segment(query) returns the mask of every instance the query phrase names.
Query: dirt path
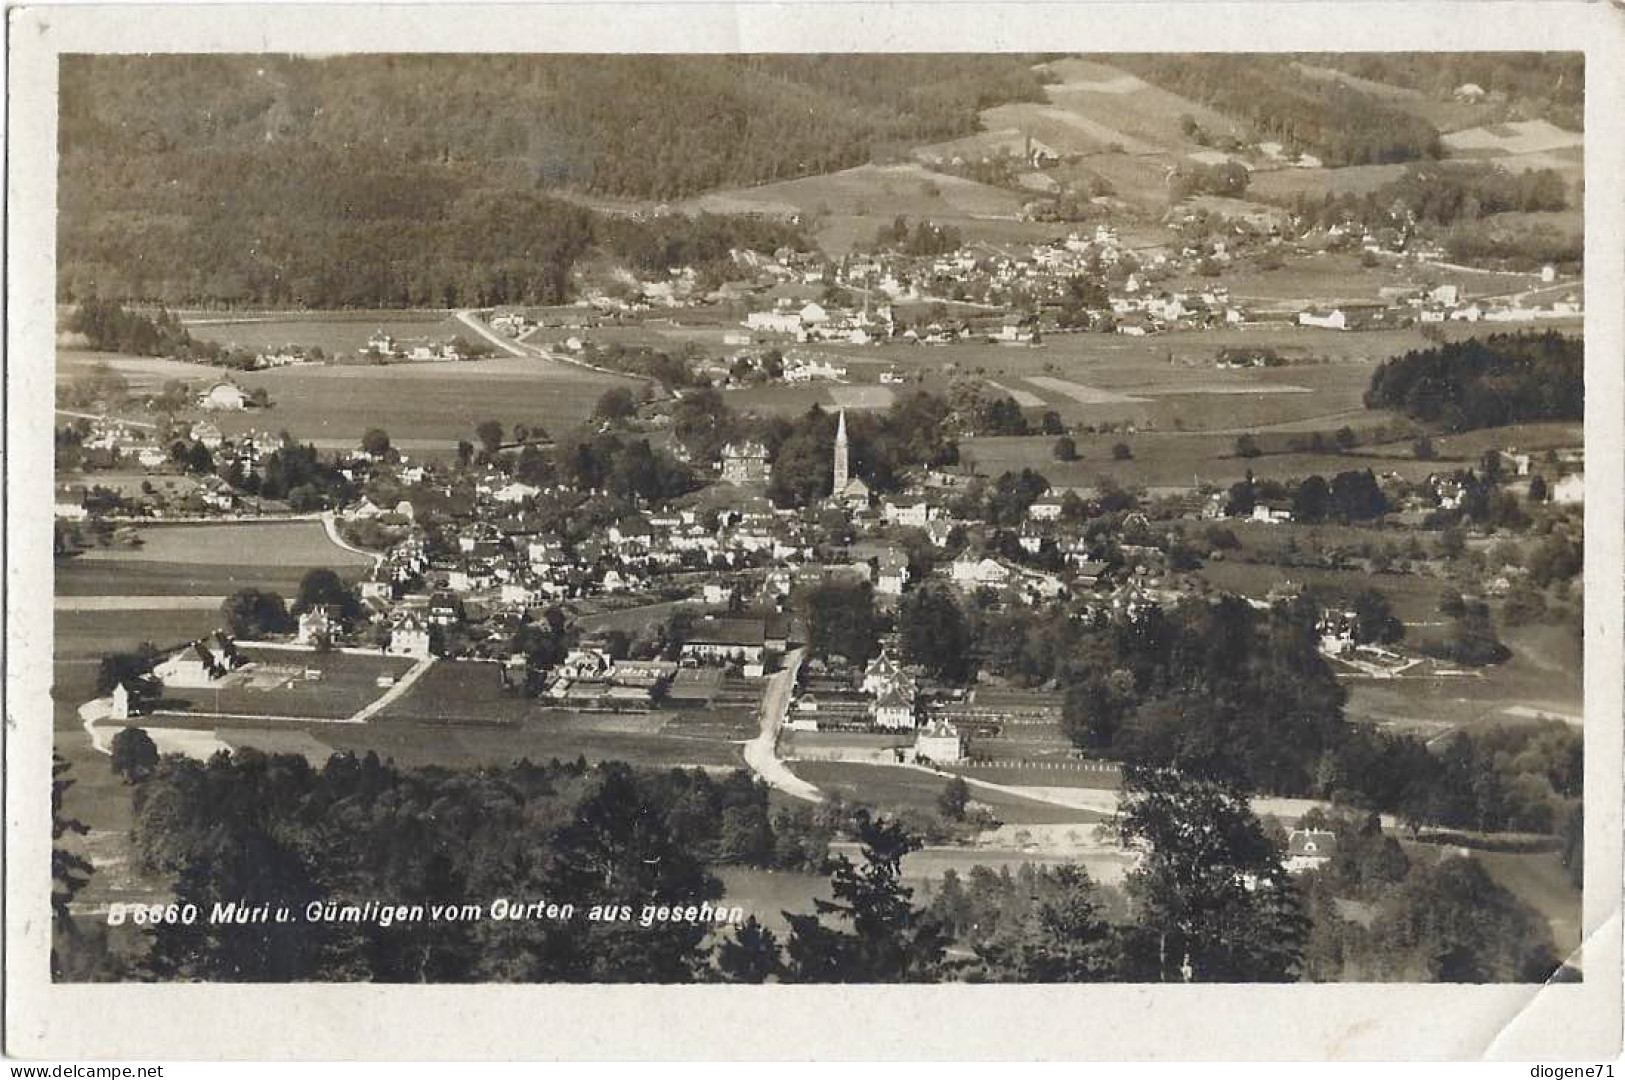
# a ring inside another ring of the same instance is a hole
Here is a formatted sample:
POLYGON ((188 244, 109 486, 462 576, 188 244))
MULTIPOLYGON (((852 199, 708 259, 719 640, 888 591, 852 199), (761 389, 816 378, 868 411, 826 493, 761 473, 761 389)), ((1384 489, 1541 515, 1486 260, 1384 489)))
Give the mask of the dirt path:
POLYGON ((336 522, 336 514, 332 511, 326 511, 321 516, 321 521, 329 541, 339 548, 365 557, 371 560, 373 569, 376 571, 383 561, 384 557, 381 553, 366 550, 352 545, 343 539, 339 532, 336 522))
POLYGON ((534 355, 507 339, 491 330, 484 322, 476 317, 474 309, 465 309, 455 312, 456 318, 485 341, 514 356, 529 357, 534 355))
POLYGON ((819 789, 796 776, 777 755, 776 745, 779 731, 788 710, 790 697, 804 653, 801 648, 786 653, 783 670, 770 677, 761 702, 759 734, 744 745, 744 758, 750 769, 772 787, 795 797, 815 802, 823 801, 823 797, 819 789))
POLYGON ((348 718, 348 723, 365 723, 404 696, 428 671, 435 663, 435 656, 429 656, 420 660, 381 696, 348 718))

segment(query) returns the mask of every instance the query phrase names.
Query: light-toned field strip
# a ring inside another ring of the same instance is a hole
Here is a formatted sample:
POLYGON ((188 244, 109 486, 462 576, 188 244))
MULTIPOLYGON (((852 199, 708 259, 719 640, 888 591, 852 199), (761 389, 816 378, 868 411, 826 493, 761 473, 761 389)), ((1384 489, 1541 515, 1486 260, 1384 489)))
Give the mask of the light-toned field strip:
POLYGON ((1049 376, 1028 376, 1025 381, 1044 389, 1063 394, 1082 404, 1089 405, 1123 404, 1144 403, 1147 399, 1088 386, 1067 380, 1049 376))
POLYGON ((125 595, 121 596, 55 596, 53 608, 58 611, 80 612, 171 611, 216 610, 227 600, 224 596, 168 595, 125 595))
POLYGON ((1523 705, 1507 707, 1501 710, 1503 714, 1525 719, 1542 719, 1559 720, 1572 726, 1583 726, 1583 717, 1580 715, 1523 705))
POLYGON ((883 409, 889 407, 896 398, 891 388, 875 386, 830 386, 827 391, 837 406, 850 409, 883 409))
POLYGON ((1136 393, 1151 396, 1208 395, 1255 395, 1313 393, 1311 388, 1287 384, 1265 383, 1196 383, 1192 384, 1136 388, 1136 393))
POLYGON ((1009 396, 1020 406, 1024 408, 1035 408, 1044 406, 1048 403, 1041 397, 1028 391, 1011 388, 988 379, 986 384, 1009 396))

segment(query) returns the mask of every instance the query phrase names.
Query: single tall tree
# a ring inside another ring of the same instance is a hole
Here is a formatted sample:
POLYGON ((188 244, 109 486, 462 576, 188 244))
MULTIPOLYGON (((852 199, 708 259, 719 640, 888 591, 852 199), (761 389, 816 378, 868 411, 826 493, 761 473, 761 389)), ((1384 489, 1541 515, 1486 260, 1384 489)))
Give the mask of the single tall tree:
POLYGON ((935 981, 942 974, 949 935, 938 919, 912 903, 913 891, 899 882, 902 857, 920 847, 920 841, 897 823, 871 819, 861 810, 855 816, 855 827, 865 864, 860 868, 842 855, 833 861, 832 900, 815 900, 816 914, 785 914, 790 924, 785 979, 792 982, 890 983, 935 981))

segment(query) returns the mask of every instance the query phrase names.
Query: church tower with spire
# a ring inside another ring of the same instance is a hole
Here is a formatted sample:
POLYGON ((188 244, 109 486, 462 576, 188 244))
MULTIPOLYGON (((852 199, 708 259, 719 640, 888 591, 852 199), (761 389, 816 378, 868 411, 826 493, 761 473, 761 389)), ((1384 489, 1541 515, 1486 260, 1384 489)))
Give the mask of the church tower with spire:
POLYGON ((845 492, 849 481, 849 448, 844 409, 838 413, 838 424, 834 447, 832 495, 838 498, 845 492))

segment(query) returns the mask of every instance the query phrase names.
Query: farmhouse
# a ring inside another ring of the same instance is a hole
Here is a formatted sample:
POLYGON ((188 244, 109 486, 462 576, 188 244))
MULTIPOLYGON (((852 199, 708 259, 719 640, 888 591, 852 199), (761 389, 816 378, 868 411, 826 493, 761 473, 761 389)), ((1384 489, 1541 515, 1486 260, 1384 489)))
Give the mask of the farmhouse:
POLYGON ((191 437, 212 451, 217 450, 222 446, 224 439, 220 428, 212 422, 204 421, 191 426, 191 437))
POLYGON ((330 642, 335 628, 332 610, 328 605, 316 605, 300 615, 298 622, 297 643, 315 646, 330 642))
POLYGON ((886 688, 876 697, 873 709, 873 723, 878 727, 893 730, 903 730, 915 728, 915 699, 913 694, 903 687, 894 685, 886 688))
POLYGON ((877 594, 894 597, 900 596, 909 577, 908 559, 896 550, 889 550, 879 561, 877 569, 875 586, 877 594))
POLYGON ((1059 519, 1063 511, 1064 505, 1060 497, 1053 495, 1047 495, 1039 498, 1028 507, 1027 516, 1031 519, 1037 521, 1053 521, 1059 519))
POLYGON ((179 688, 211 688, 217 686, 232 671, 249 662, 237 649, 232 639, 222 631, 217 632, 187 646, 157 666, 152 674, 166 687, 179 688))
POLYGON ((1551 497, 1553 502, 1565 505, 1582 505, 1584 500, 1584 473, 1573 473, 1561 478, 1551 487, 1551 497))
POLYGON ((413 612, 407 612, 396 620, 391 629, 390 638, 387 650, 391 655, 403 656, 418 659, 426 659, 430 654, 430 632, 427 624, 420 614, 413 612))
POLYGON ((204 409, 214 411, 241 411, 246 409, 250 403, 248 394, 240 387, 228 381, 221 381, 212 385, 199 396, 198 405, 204 409))
POLYGON ((1252 517, 1254 521, 1270 524, 1288 522, 1293 519, 1292 508, 1290 501, 1282 500, 1260 500, 1255 504, 1252 517))
POLYGON ((992 558, 979 558, 967 551, 952 563, 950 572, 952 579, 955 583, 972 586, 1002 586, 1010 580, 1010 570, 992 558))
POLYGON ((926 499, 889 499, 881 507, 884 520, 891 524, 920 528, 925 528, 932 516, 932 507, 926 499))
POLYGON ((1323 830, 1296 829, 1289 832, 1287 857, 1284 862, 1285 869, 1290 873, 1300 873, 1321 866, 1337 853, 1337 841, 1334 833, 1323 830))
POLYGON ((944 717, 936 717, 918 732, 914 748, 916 760, 937 764, 951 764, 964 761, 967 751, 967 738, 958 728, 944 717))
POLYGON ((747 617, 723 618, 708 616, 694 624, 681 649, 681 658, 691 664, 710 662, 731 663, 743 663, 746 677, 758 677, 762 674, 766 648, 766 628, 764 619, 747 617))

